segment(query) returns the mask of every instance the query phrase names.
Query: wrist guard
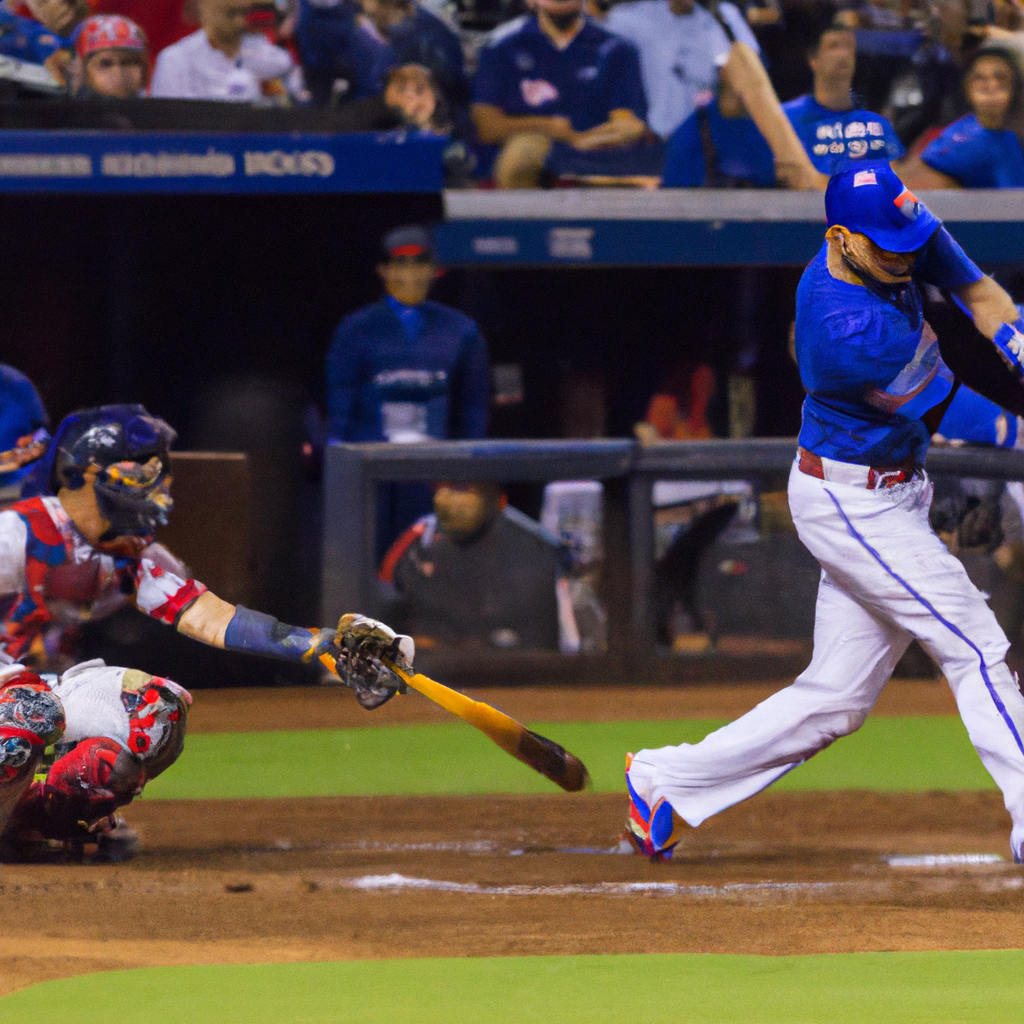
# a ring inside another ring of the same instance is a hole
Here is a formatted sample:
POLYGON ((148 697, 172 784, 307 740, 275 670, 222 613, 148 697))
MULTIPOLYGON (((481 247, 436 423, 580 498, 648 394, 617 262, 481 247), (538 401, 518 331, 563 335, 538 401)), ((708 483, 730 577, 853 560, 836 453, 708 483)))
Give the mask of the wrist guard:
POLYGON ((224 642, 225 649, 268 655, 286 660, 307 663, 317 658, 328 649, 334 639, 334 632, 330 630, 312 630, 288 625, 270 616, 238 605, 225 633, 224 642))
POLYGON ((1020 317, 1014 324, 1003 323, 994 337, 993 342, 999 354, 1007 366, 1019 380, 1024 380, 1024 317, 1020 317))

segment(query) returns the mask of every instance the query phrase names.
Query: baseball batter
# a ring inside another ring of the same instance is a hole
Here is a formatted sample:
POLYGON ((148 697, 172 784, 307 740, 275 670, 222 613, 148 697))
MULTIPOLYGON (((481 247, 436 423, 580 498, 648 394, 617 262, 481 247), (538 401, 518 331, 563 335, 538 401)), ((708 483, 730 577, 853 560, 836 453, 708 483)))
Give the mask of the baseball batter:
POLYGON ((1021 379, 1024 323, 1007 292, 977 268, 939 222, 905 187, 886 164, 841 172, 830 180, 825 198, 828 227, 824 246, 804 272, 797 293, 796 351, 806 392, 797 456, 789 480, 789 502, 799 537, 822 565, 811 664, 793 684, 697 744, 644 750, 627 759, 627 781, 631 802, 628 830, 639 852, 657 858, 669 856, 685 822, 692 826, 760 791, 825 747, 860 728, 912 638, 922 643, 942 667, 976 750, 1001 791, 1012 820, 1011 847, 1016 862, 1024 862, 1024 698, 1003 659, 1009 644, 982 596, 928 524, 931 485, 923 469, 926 448, 954 384, 923 314, 922 287, 929 284, 950 291, 970 313, 980 334, 994 343, 1009 370, 1021 379))

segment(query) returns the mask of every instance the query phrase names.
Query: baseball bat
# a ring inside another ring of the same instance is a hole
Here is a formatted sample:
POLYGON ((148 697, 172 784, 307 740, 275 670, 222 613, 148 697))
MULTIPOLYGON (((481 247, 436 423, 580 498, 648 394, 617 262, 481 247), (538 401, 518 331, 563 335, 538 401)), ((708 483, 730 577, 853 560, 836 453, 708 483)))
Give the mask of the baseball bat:
MULTIPOLYGON (((581 791, 589 784, 590 776, 582 761, 555 742, 528 729, 518 721, 484 702, 477 701, 420 673, 409 674, 385 658, 382 662, 409 686, 446 710, 478 729, 505 751, 569 792, 581 791)), ((337 674, 335 659, 329 654, 323 654, 319 660, 331 671, 337 674)))

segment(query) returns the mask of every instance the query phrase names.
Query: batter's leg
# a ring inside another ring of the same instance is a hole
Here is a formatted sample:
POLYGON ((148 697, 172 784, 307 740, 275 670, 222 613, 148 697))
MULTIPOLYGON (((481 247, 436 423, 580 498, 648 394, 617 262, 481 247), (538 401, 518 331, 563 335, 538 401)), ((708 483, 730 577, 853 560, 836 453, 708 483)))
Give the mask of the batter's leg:
POLYGON ((699 743, 642 750, 635 755, 628 773, 631 787, 651 806, 664 796, 678 815, 694 827, 714 814, 757 793, 839 737, 860 728, 911 639, 902 628, 875 615, 841 590, 827 574, 823 574, 817 598, 812 662, 791 686, 777 692, 739 719, 713 733, 699 743))
POLYGON ((852 595, 920 640, 938 662, 955 695, 959 711, 980 758, 1001 791, 1013 822, 1011 844, 1015 859, 1024 859, 1024 698, 1004 660, 1009 644, 984 598, 968 577, 965 569, 928 526, 926 501, 912 508, 892 507, 880 515, 861 514, 862 498, 829 485, 829 499, 846 530, 847 538, 832 538, 828 552, 813 551, 839 578, 852 595))

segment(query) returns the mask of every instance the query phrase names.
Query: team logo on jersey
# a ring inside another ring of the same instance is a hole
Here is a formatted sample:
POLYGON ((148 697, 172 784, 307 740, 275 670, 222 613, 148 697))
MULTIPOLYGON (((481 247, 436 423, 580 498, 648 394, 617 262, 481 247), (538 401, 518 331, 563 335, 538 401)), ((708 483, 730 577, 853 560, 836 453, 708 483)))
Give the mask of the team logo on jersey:
POLYGON ((559 98, 559 93, 556 87, 546 80, 523 79, 520 83, 520 89, 524 100, 528 106, 538 107, 548 102, 553 102, 559 98))
POLYGON ((904 189, 904 191, 893 201, 908 220, 917 221, 921 211, 921 205, 918 199, 908 189, 904 189))
POLYGON ((952 375, 941 358, 937 337, 931 327, 925 322, 920 340, 912 358, 894 379, 884 387, 874 387, 867 389, 865 400, 874 407, 890 414, 900 413, 905 416, 916 416, 942 401, 952 385, 952 375))

